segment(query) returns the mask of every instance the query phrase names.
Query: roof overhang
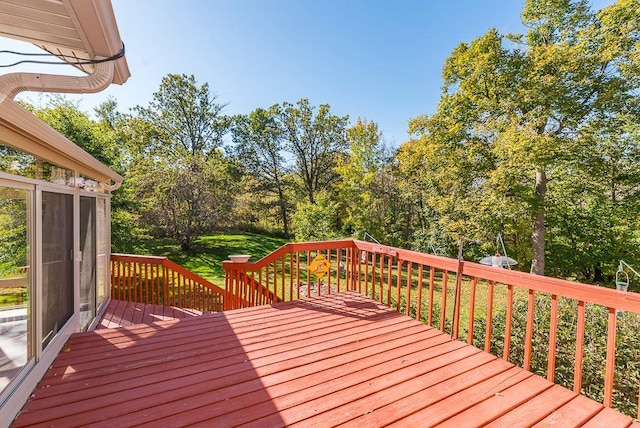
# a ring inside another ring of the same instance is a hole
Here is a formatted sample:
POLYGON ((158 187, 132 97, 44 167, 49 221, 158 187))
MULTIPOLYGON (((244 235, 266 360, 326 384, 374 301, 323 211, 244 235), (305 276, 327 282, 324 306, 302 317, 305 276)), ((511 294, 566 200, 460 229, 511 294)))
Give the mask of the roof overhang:
MULTIPOLYGON (((92 60, 101 57, 108 58, 118 53, 123 46, 110 0, 0 0, 0 36, 29 42, 57 56, 64 61, 71 62, 92 60)), ((124 84, 130 75, 125 56, 115 61, 115 71, 112 83, 124 84)), ((89 74, 94 73, 94 66, 91 64, 73 65, 89 74)))
POLYGON ((86 93, 100 91, 112 83, 122 84, 131 76, 124 56, 108 63, 90 64, 73 64, 115 56, 123 47, 110 0, 0 0, 0 37, 7 37, 32 43, 87 73, 87 77, 62 76, 27 73, 11 73, 0 77, 0 141, 7 145, 27 152, 65 168, 104 182, 115 182, 116 189, 124 178, 110 169, 14 101, 13 96, 22 90, 69 93, 86 93))

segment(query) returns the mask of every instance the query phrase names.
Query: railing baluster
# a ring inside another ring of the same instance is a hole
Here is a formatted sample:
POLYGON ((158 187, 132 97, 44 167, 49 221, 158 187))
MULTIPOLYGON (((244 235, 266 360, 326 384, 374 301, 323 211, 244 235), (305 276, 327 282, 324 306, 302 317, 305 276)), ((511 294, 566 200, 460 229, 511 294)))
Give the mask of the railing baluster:
POLYGON ((435 267, 431 266, 430 269, 429 293, 429 297, 428 318, 428 325, 433 326, 433 307, 434 299, 435 277, 435 267))
POLYGON ((329 248, 327 251, 327 255, 326 257, 329 263, 329 269, 327 273, 327 294, 331 294, 331 251, 329 248))
POLYGON ((383 273, 384 265, 384 255, 380 253, 380 261, 379 259, 380 265, 379 286, 379 299, 381 303, 384 303, 384 297, 383 299, 384 294, 383 289, 383 281, 384 271, 383 273))
POLYGON ((461 303, 462 281, 462 265, 460 265, 457 270, 456 276, 456 280, 454 292, 454 304, 452 316, 452 334, 454 339, 458 339, 459 329, 460 309, 461 303))
POLYGON ((492 325, 493 311, 494 285, 494 281, 488 281, 488 296, 487 307, 486 322, 485 345, 485 352, 490 352, 491 348, 492 325))
POLYGON ((471 281, 470 300, 469 316, 468 325, 468 332, 467 343, 472 345, 474 336, 474 328, 475 306, 476 288, 477 286, 478 278, 474 276, 471 281))
MULTIPOLYGON (((364 295, 368 297, 369 290, 368 292, 369 286, 369 253, 365 252, 366 256, 365 265, 365 290, 364 295)), ((372 294, 371 298, 373 298, 373 291, 372 294)))
POLYGON ((296 285, 297 290, 296 293, 297 299, 300 299, 300 280, 301 282, 300 273, 300 252, 296 250, 296 281, 297 287, 296 285))
POLYGON ((125 269, 126 275, 125 273, 126 284, 126 288, 127 292, 126 297, 128 301, 131 301, 131 262, 127 262, 126 265, 125 269))
POLYGON ((372 285, 377 291, 373 291, 372 294, 377 295, 376 300, 379 300, 381 304, 383 302, 382 295, 380 289, 380 282, 379 277, 382 276, 381 272, 383 260, 382 261, 383 255, 375 253, 374 256, 375 257, 374 262, 374 272, 372 273, 373 277, 373 281, 372 285))
POLYGON ((423 265, 419 263, 418 268, 418 275, 417 288, 418 286, 417 295, 416 320, 420 321, 421 319, 422 294, 423 282, 423 265))
POLYGON ((307 297, 311 297, 311 278, 310 263, 311 265, 310 251, 306 252, 307 259, 306 257, 307 275, 307 297))
POLYGON ((289 279, 289 301, 294 300, 293 284, 294 282, 294 261, 293 252, 290 252, 289 255, 290 266, 289 279))
MULTIPOLYGON (((148 269, 149 265, 146 261, 144 264, 143 262, 144 268, 144 287, 141 283, 141 288, 145 289, 144 290, 144 298, 143 303, 148 304, 149 299, 148 298, 148 286, 149 276, 148 269)), ((142 267, 141 265, 141 269, 142 271, 142 267)))
POLYGON ((281 296, 283 301, 286 301, 285 290, 285 264, 286 254, 281 257, 281 296))
POLYGON ((168 273, 167 269, 163 264, 162 268, 163 276, 163 304, 166 306, 170 306, 169 295, 168 273))
POLYGON ((345 262, 343 266, 342 261, 342 248, 336 250, 337 264, 337 271, 336 286, 338 294, 341 290, 340 291, 341 279, 342 271, 344 270, 346 276, 347 274, 347 256, 345 253, 345 262))
POLYGON ((603 405, 607 407, 612 407, 612 401, 614 382, 616 339, 616 324, 617 320, 615 308, 609 307, 608 312, 607 340, 606 363, 604 386, 604 400, 603 405))
POLYGON ((503 358, 505 361, 509 361, 510 354, 511 336, 512 325, 513 315, 513 286, 508 284, 507 289, 507 303, 505 325, 504 347, 503 352, 503 358))
POLYGON ((412 277, 412 264, 411 262, 407 262, 407 280, 406 299, 407 303, 406 306, 405 315, 410 316, 411 300, 412 277))
MULTIPOLYGON (((391 288, 393 273, 393 261, 390 256, 388 257, 387 258, 387 306, 391 308, 391 288)), ((380 278, 380 284, 382 284, 382 278, 380 278)))
POLYGON ((440 329, 443 333, 445 331, 447 295, 448 271, 444 270, 442 274, 441 302, 440 329))
MULTIPOLYGON (((401 304, 400 306, 401 296, 401 290, 402 268, 402 261, 398 258, 396 265, 397 272, 396 281, 396 311, 400 313, 401 304)), ((388 282, 389 290, 391 287, 391 275, 389 275, 388 282)), ((389 272, 391 272, 391 262, 390 264, 389 272)), ((391 258, 388 259, 391 261, 391 258)))
POLYGON ((556 348, 557 338, 558 316, 558 296, 554 294, 552 296, 550 320, 549 345, 548 356, 547 378, 550 382, 554 382, 555 376, 555 366, 556 348))
MULTIPOLYGON (((362 294, 367 295, 366 288, 363 294, 362 287, 362 272, 361 253, 362 252, 358 251, 354 247, 352 250, 352 262, 354 266, 354 270, 358 272, 354 276, 353 281, 357 281, 357 287, 358 292, 362 294), (357 280, 355 279, 357 275, 357 280)), ((354 288, 355 290, 355 283, 354 288)))
POLYGON ((265 279, 266 283, 265 285, 267 290, 270 290, 270 264, 267 264, 266 267, 266 272, 265 279))
POLYGON ((578 305, 578 320, 576 328, 576 355, 575 359, 576 363, 574 368, 573 377, 573 390, 579 394, 582 387, 582 363, 584 356, 584 344, 585 302, 579 300, 578 305))
POLYGON ((528 299, 527 322, 525 338, 524 359, 524 369, 530 371, 531 356, 533 341, 534 314, 535 310, 535 297, 534 290, 529 290, 528 299))

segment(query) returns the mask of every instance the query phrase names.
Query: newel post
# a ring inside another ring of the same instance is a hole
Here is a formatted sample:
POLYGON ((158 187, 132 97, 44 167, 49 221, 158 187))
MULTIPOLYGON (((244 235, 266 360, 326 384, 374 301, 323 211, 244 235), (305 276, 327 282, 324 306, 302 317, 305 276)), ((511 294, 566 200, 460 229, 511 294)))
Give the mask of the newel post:
POLYGON ((223 309, 224 311, 233 309, 232 296, 232 292, 231 292, 233 285, 233 279, 235 275, 233 273, 230 261, 223 261, 222 265, 225 272, 225 291, 223 305, 223 309))

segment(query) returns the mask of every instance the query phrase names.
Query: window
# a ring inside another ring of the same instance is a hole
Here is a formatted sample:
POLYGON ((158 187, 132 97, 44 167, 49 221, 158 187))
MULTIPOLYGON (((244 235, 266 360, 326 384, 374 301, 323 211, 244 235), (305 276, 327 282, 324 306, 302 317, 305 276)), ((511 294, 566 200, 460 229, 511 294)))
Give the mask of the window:
POLYGON ((32 324, 30 318, 31 285, 30 236, 32 191, 0 186, 0 394, 33 357, 32 324))

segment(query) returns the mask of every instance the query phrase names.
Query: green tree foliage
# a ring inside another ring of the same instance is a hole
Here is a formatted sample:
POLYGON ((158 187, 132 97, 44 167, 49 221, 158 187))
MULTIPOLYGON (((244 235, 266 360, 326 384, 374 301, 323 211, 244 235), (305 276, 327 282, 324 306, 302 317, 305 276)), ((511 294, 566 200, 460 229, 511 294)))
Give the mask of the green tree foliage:
POLYGON ((137 196, 142 203, 142 218, 155 234, 164 234, 178 240, 183 250, 188 250, 196 237, 225 221, 230 212, 233 201, 234 185, 233 169, 220 150, 223 137, 230 127, 231 119, 221 113, 225 105, 216 102, 216 96, 209 91, 208 84, 197 85, 194 75, 166 75, 148 108, 137 107, 138 121, 133 129, 138 147, 136 157, 132 163, 136 167, 133 176, 136 183, 137 196))
POLYGON ((337 198, 340 204, 340 212, 343 218, 341 222, 344 234, 361 239, 366 231, 374 236, 381 236, 383 232, 385 205, 380 190, 384 180, 384 169, 386 165, 385 153, 382 144, 382 135, 376 123, 363 120, 359 118, 355 124, 346 130, 346 135, 349 145, 349 149, 345 156, 339 159, 336 170, 340 177, 336 185, 337 198))
POLYGON ((282 127, 288 150, 293 153, 295 161, 294 173, 298 176, 301 181, 303 191, 309 203, 314 204, 318 192, 329 189, 339 178, 335 170, 338 160, 344 153, 348 146, 345 136, 348 116, 339 117, 331 113, 329 104, 322 104, 317 108, 310 105, 308 99, 301 99, 295 105, 285 102, 279 108, 278 118, 282 127))
POLYGON ((424 146, 413 150, 425 154, 423 159, 429 178, 430 204, 448 234, 482 237, 502 231, 505 235, 514 234, 519 242, 525 232, 531 236, 531 272, 544 274, 550 194, 566 185, 560 178, 581 180, 567 172, 575 159, 591 148, 583 143, 585 130, 592 129, 598 119, 618 114, 638 117, 638 101, 633 92, 639 88, 636 72, 638 33, 637 1, 621 1, 595 14, 590 11, 586 1, 543 1, 526 1, 522 17, 528 33, 520 35, 501 35, 494 29, 469 44, 460 44, 446 61, 443 71, 444 87, 438 110, 434 115, 415 118, 410 129, 419 139, 411 145, 424 146))
POLYGON ((4 187, 0 187, 0 278, 14 275, 20 272, 20 268, 28 265, 27 256, 28 230, 27 232, 27 202, 24 191, 4 187))
POLYGON ((233 130, 233 139, 235 144, 236 156, 241 164, 253 179, 250 192, 257 194, 267 205, 271 205, 269 199, 275 197, 275 204, 279 211, 279 217, 285 236, 289 237, 291 203, 288 189, 291 185, 285 158, 285 145, 284 132, 277 119, 279 109, 276 104, 267 110, 259 108, 247 115, 242 115, 235 118, 233 130))
POLYGON ((332 196, 326 192, 320 192, 316 194, 315 202, 305 201, 298 202, 297 208, 292 218, 292 222, 295 232, 296 241, 315 241, 335 239, 339 238, 339 213, 338 204, 332 196))

